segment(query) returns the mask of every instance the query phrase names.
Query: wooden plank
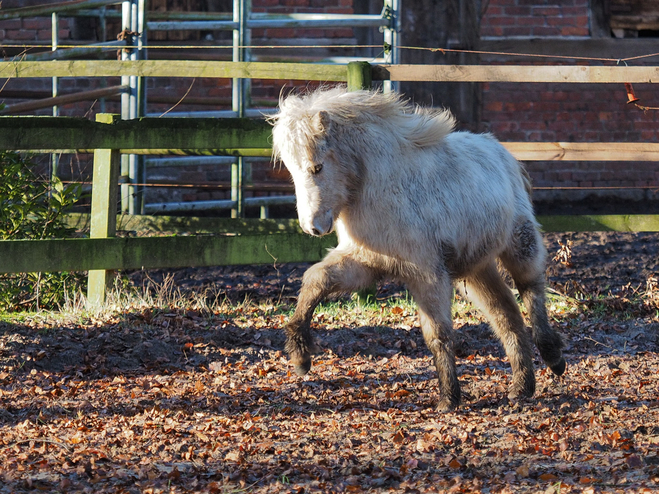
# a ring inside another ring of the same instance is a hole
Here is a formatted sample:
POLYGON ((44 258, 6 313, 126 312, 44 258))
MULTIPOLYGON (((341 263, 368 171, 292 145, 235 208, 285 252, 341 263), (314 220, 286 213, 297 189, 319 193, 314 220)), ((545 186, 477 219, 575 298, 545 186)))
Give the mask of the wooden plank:
MULTIPOLYGON (((262 264, 296 262, 314 262, 320 260, 336 242, 335 235, 317 238, 302 234, 290 234, 286 233, 234 236, 179 236, 127 238, 45 240, 0 241, 0 273, 68 271, 81 271, 93 269, 139 269, 189 267, 246 264, 262 264)), ((659 231, 659 215, 593 215, 589 216, 543 216, 537 217, 545 231, 643 231, 652 232, 659 231)))
MULTIPOLYGON (((117 122, 111 125, 72 117, 0 117, 0 149, 15 150, 53 150, 56 143, 59 150, 89 152, 94 149, 120 149, 122 153, 182 155, 235 155, 269 157, 271 153, 271 127, 266 121, 246 119, 217 119, 207 118, 193 119, 173 118, 169 119, 147 118, 117 122)), ((507 142, 503 145, 521 161, 659 161, 659 143, 600 142, 592 143, 552 142, 507 142)))
POLYGON ((562 142, 507 142, 502 143, 518 160, 525 161, 659 161, 659 143, 600 142, 588 143, 562 142))
POLYGON ((373 80, 412 81, 465 82, 507 82, 530 83, 654 83, 659 82, 659 67, 654 66, 568 66, 546 65, 540 66, 502 65, 381 65, 373 67, 373 80))
MULTIPOLYGON (((121 167, 119 150, 105 149, 97 149, 94 154, 93 171, 93 184, 91 205, 90 238, 102 238, 115 237, 116 233, 117 206, 119 187, 119 178, 121 167)), ((103 270, 89 270, 88 278, 87 303, 92 306, 97 306, 104 303, 106 292, 111 282, 111 271, 103 270)), ((96 122, 110 124, 114 123, 119 119, 119 115, 103 114, 96 114, 96 122)))
POLYGON ((642 215, 590 215, 538 216, 537 218, 545 232, 558 232, 579 231, 583 232, 596 231, 644 232, 655 232, 659 231, 659 215, 642 215))
POLYGON ((249 264, 278 264, 290 262, 316 262, 326 254, 326 250, 336 245, 336 237, 332 235, 318 238, 302 234, 266 234, 261 235, 227 236, 178 236, 89 239, 27 240, 9 241, 0 241, 0 273, 103 270, 116 269, 138 269, 192 267, 249 264))
POLYGON ((11 150, 31 150, 52 149, 55 145, 60 149, 76 149, 80 150, 109 149, 131 150, 150 149, 167 150, 167 154, 180 153, 180 149, 207 149, 209 154, 224 154, 235 155, 238 149, 248 150, 252 148, 259 152, 264 149, 270 149, 271 126, 263 120, 220 118, 147 118, 119 121, 113 124, 93 122, 83 118, 67 117, 0 117, 0 149, 11 150))
POLYGON ((111 60, 69 60, 71 61, 0 62, 0 78, 61 77, 116 77, 123 76, 156 77, 239 78, 289 80, 313 80, 331 82, 344 82, 348 79, 346 65, 299 63, 239 62, 200 61, 154 60, 125 61, 111 60))

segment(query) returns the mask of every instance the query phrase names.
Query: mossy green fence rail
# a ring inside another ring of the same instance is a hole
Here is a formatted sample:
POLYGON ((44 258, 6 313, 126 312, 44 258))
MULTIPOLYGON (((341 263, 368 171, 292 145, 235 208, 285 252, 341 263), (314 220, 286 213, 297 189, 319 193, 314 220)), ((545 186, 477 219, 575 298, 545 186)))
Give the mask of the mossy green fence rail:
MULTIPOLYGON (((217 265, 306 262, 319 260, 336 241, 333 236, 318 239, 304 235, 289 221, 248 220, 214 221, 186 219, 183 224, 206 223, 204 228, 191 227, 193 231, 205 234, 116 238, 119 159, 121 153, 148 154, 195 154, 253 156, 269 156, 271 147, 271 132, 267 122, 242 119, 141 119, 120 122, 114 115, 98 114, 95 122, 80 118, 52 117, 0 117, 0 149, 42 151, 85 151, 94 153, 94 164, 90 239, 76 239, 0 241, 0 273, 66 271, 89 271, 88 300, 93 304, 103 300, 109 276, 107 270, 124 269, 190 267, 217 265)), ((369 64, 329 65, 253 63, 148 61, 131 62, 99 61, 72 61, 68 62, 0 62, 0 77, 101 77, 125 75, 209 77, 228 78, 232 77, 292 80, 346 81, 351 88, 369 86, 370 79, 458 81, 601 82, 658 82, 659 70, 654 67, 641 68, 635 72, 622 67, 550 67, 470 66, 395 66, 370 68, 369 64)), ((519 160, 556 160, 659 161, 659 143, 503 143, 519 160)), ((547 216, 538 218, 546 231, 659 231, 659 216, 645 215, 607 216, 547 216)), ((132 219, 128 222, 158 224, 169 232, 178 221, 153 218, 132 219)))
MULTIPOLYGON (((204 154, 225 154, 249 156, 270 154, 270 127, 266 122, 243 119, 143 119, 127 121, 116 120, 115 115, 99 114, 95 122, 77 118, 55 117, 0 117, 0 149, 52 151, 73 150, 94 152, 90 239, 18 240, 0 242, 0 273, 66 271, 89 271, 88 300, 93 304, 103 300, 109 276, 108 270, 314 261, 322 258, 327 248, 335 245, 336 240, 331 237, 319 239, 300 234, 291 222, 234 220, 217 222, 213 225, 215 234, 177 235, 146 237, 115 237, 117 222, 117 202, 121 153, 204 154)), ((149 218, 133 222, 131 228, 147 223, 149 218)), ((162 219, 151 218, 151 222, 162 226, 162 219)), ((189 227, 194 221, 186 220, 189 227)), ((171 232, 172 226, 163 227, 171 232)), ((209 232, 208 223, 204 231, 209 232)))

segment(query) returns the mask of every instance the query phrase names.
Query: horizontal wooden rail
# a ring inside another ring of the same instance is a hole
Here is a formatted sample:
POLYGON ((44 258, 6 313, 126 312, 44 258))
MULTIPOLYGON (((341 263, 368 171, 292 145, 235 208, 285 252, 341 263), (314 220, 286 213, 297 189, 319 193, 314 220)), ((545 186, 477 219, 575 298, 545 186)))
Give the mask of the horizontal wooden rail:
POLYGON ((659 67, 653 66, 569 66, 547 65, 539 66, 523 65, 385 65, 373 66, 373 80, 413 81, 462 82, 498 82, 545 83, 659 83, 659 67))
MULTIPOLYGON (((311 237, 300 232, 294 221, 282 221, 278 226, 275 220, 261 224, 256 221, 244 220, 237 228, 245 232, 251 227, 263 233, 238 235, 222 235, 168 236, 88 239, 37 240, 0 241, 0 273, 103 270, 116 269, 138 269, 192 267, 247 264, 274 264, 290 262, 316 262, 324 256, 327 249, 336 245, 336 237, 332 235, 320 238, 311 237)), ((537 217, 545 232, 579 231, 634 231, 659 232, 659 215, 587 215, 583 216, 543 216, 537 217)), ((154 220, 154 224, 168 230, 182 228, 185 221, 194 230, 194 219, 177 219, 168 224, 168 219, 154 220)), ((124 217, 125 226, 143 226, 145 218, 134 218, 135 224, 124 217)), ((206 222, 200 218, 204 231, 215 221, 206 222)))
POLYGON ((591 142, 587 143, 565 142, 508 142, 503 144, 518 160, 525 161, 659 161, 659 143, 611 142, 591 142))
MULTIPOLYGON (((119 149, 123 153, 181 155, 205 154, 210 155, 239 155, 269 157, 271 153, 271 126, 263 120, 202 118, 191 119, 177 118, 164 119, 154 118, 145 118, 106 124, 73 117, 0 117, 0 149, 15 150, 65 151, 70 152, 77 150, 90 152, 94 149, 119 149), (56 149, 51 148, 55 141, 60 147, 56 149)), ((598 142, 588 143, 556 142, 508 142, 503 144, 516 158, 525 161, 659 161, 659 143, 598 142)))
POLYGON ((346 65, 328 64, 246 62, 190 61, 160 60, 122 61, 110 60, 76 60, 72 61, 20 62, 0 62, 0 78, 69 77, 104 77, 135 76, 142 77, 237 78, 288 80, 312 80, 332 82, 347 82, 346 65))
POLYGON ((0 273, 26 272, 80 271, 95 270, 167 268, 251 264, 270 264, 317 261, 324 257, 326 250, 337 243, 334 235, 321 238, 310 237, 306 234, 273 234, 232 236, 183 236, 42 240, 0 241, 0 273))
POLYGON ((538 216, 537 219, 541 225, 541 229, 545 232, 580 232, 603 231, 634 232, 659 232, 659 215, 648 215, 636 214, 634 215, 554 215, 538 216))
MULTIPOLYGON (((340 82, 348 81, 346 67, 341 65, 298 63, 191 61, 160 60, 120 61, 111 60, 95 61, 78 60, 74 61, 20 62, 0 62, 0 78, 59 77, 108 77, 117 76, 164 77, 182 77, 239 78, 289 80, 310 80, 340 82)), ((373 65, 373 80, 460 82, 594 83, 659 83, 659 66, 610 66, 504 65, 373 65)))
MULTIPOLYGON (((15 150, 30 150, 51 149, 54 143, 64 149, 92 150, 97 149, 119 149, 123 150, 158 149, 166 150, 195 149, 207 149, 214 150, 216 154, 236 154, 236 149, 267 149, 267 155, 270 154, 271 126, 264 121, 244 119, 218 119, 212 118, 196 119, 174 118, 168 119, 148 118, 120 121, 109 124, 71 117, 0 117, 0 149, 15 150)), ((174 150, 166 153, 175 154, 174 150)))

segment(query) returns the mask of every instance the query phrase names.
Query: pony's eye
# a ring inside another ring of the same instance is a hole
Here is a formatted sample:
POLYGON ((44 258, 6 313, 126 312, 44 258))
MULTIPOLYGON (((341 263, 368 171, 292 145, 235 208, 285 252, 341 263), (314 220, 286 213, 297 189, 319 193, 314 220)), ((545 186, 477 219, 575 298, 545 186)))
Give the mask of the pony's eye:
POLYGON ((323 164, 321 163, 316 163, 311 169, 311 173, 315 175, 321 172, 323 168, 323 164))

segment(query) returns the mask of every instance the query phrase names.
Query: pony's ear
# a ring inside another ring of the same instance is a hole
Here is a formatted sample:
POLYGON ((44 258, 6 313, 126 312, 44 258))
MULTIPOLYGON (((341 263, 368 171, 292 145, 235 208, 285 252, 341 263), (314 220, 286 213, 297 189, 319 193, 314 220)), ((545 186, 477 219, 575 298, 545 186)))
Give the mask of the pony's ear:
POLYGON ((331 127, 332 123, 330 115, 327 111, 321 110, 314 116, 312 120, 313 126, 319 134, 327 134, 331 127))

